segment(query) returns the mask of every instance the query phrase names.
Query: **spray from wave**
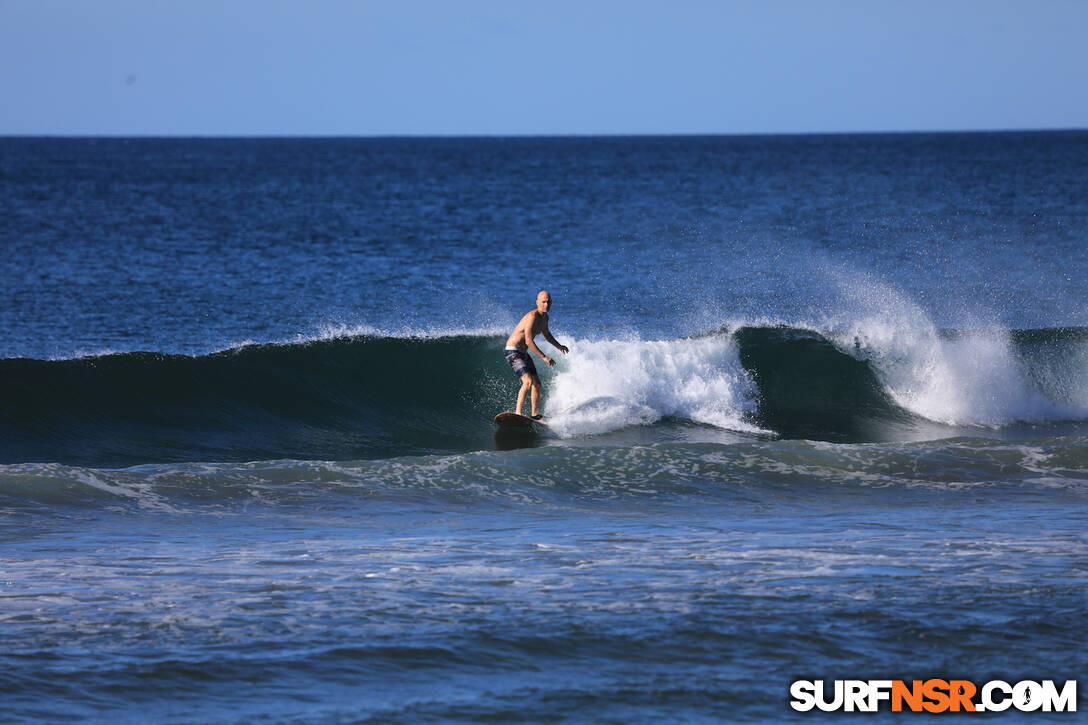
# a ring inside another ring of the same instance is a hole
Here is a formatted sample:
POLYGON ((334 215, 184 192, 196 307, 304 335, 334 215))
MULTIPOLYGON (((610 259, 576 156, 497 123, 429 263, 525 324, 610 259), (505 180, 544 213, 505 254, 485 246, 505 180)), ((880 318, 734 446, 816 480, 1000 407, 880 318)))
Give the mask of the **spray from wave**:
MULTIPOLYGON (((1082 419, 1088 410, 1081 397, 1085 385, 1073 384, 1042 386, 1038 383, 1045 378, 1054 379, 1048 356, 1076 357, 1076 331, 1055 331, 1044 344, 1045 350, 1031 350, 1017 344, 1016 333, 969 315, 961 330, 940 330, 921 307, 896 290, 868 276, 854 273, 834 277, 842 304, 837 318, 831 315, 821 323, 838 347, 870 365, 894 402, 919 417, 942 424, 999 427, 1019 423, 1040 423, 1057 420, 1082 419)), ((1067 375, 1078 367, 1073 359, 1065 359, 1069 366, 1059 374, 1067 375)))

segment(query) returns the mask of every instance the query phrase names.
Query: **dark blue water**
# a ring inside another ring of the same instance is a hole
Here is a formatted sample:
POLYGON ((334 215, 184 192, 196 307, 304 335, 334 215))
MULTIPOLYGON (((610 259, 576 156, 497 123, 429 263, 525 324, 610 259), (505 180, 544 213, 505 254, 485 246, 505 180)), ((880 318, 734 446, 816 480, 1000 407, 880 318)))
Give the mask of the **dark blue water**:
POLYGON ((10 298, 0 318, 4 354, 44 358, 105 349, 200 353, 245 341, 293 340, 330 330, 437 331, 503 328, 542 287, 554 288, 556 320, 569 335, 611 336, 632 332, 655 338, 704 332, 732 319, 833 320, 874 279, 909 297, 941 327, 974 321, 1018 328, 1088 325, 1082 288, 1088 134, 1074 133, 711 138, 309 140, 8 139, 0 157, 0 231, 7 251, 1 267, 10 298))
POLYGON ((0 324, 0 694, 12 721, 320 722, 395 721, 774 721, 812 719, 788 708, 793 679, 1082 679, 1088 672, 1083 626, 1088 578, 1088 132, 790 137, 463 139, 0 139, 0 272, 6 284, 0 324), (512 406, 517 383, 500 353, 506 335, 543 287, 554 297, 551 329, 572 350, 543 375, 547 434, 497 431, 490 416, 512 406))

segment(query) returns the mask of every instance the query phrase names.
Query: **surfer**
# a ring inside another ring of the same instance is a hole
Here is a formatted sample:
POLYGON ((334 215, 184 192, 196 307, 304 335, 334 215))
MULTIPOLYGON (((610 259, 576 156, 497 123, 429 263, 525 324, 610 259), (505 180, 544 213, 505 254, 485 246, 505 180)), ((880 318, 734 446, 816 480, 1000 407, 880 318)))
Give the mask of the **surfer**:
POLYGON ((551 366, 556 362, 541 351, 534 342, 535 335, 543 334, 544 338, 564 354, 570 350, 556 341, 549 330, 548 321, 548 312, 552 303, 550 295, 545 289, 538 293, 536 300, 536 308, 524 315, 506 342, 505 357, 522 383, 517 397, 516 414, 521 415, 526 395, 531 389, 531 417, 539 421, 542 417, 538 412, 538 402, 541 389, 541 384, 534 364, 528 353, 530 349, 551 366))

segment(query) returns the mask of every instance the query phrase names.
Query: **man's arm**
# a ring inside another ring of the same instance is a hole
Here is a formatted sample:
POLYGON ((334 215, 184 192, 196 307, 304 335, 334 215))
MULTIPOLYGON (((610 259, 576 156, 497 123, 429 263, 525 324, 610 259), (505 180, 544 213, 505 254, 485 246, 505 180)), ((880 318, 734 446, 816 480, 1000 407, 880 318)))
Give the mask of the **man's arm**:
POLYGON ((547 341, 558 349, 564 354, 568 354, 569 350, 566 346, 560 344, 552 335, 550 331, 547 318, 545 322, 542 332, 543 335, 547 341))

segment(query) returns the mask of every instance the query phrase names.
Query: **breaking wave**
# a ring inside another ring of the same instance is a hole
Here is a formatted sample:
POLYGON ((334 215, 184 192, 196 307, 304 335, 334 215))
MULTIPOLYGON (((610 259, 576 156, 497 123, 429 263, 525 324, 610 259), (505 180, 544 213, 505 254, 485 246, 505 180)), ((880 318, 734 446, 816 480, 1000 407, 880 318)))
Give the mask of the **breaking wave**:
MULTIPOLYGON (((348 460, 492 448, 494 412, 511 408, 518 384, 501 355, 503 337, 477 334, 439 337, 348 336, 285 344, 248 345, 203 356, 132 352, 66 360, 0 359, 0 462, 58 462, 77 465, 119 465, 143 462, 293 459, 348 460)), ((538 365, 545 382, 545 409, 555 435, 564 440, 604 436, 633 428, 717 430, 747 435, 850 441, 911 437, 906 431, 932 426, 1001 427, 1088 420, 1088 328, 1005 331, 869 330, 850 334, 784 326, 741 326, 694 337, 670 340, 574 340, 555 368, 538 365)))

